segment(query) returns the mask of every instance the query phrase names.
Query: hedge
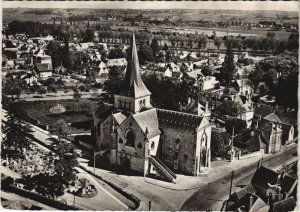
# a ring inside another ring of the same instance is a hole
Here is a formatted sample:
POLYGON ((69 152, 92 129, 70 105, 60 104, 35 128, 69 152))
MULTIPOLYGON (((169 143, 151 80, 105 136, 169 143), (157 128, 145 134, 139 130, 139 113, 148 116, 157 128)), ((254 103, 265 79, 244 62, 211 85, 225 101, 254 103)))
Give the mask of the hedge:
POLYGON ((77 207, 65 204, 52 199, 47 198, 38 194, 27 191, 23 189, 17 188, 16 186, 10 185, 2 185, 2 189, 5 191, 14 193, 19 195, 36 201, 57 209, 62 210, 82 210, 78 208, 77 207))

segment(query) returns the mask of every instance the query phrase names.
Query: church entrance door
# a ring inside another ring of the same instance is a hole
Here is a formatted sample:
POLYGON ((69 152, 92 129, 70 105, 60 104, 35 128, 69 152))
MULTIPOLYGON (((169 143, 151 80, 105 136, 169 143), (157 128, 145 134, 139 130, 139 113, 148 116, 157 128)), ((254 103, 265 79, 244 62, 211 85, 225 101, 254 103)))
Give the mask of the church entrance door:
POLYGON ((127 158, 125 157, 121 159, 121 164, 122 168, 129 169, 130 169, 130 160, 127 158))

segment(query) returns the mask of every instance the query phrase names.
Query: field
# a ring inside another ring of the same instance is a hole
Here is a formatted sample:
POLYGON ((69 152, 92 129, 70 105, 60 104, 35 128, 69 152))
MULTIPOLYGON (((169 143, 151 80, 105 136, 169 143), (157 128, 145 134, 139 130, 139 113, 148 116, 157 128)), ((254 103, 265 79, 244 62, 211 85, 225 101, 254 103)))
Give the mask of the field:
POLYGON ((90 121, 92 118, 91 114, 97 109, 97 101, 93 101, 89 100, 92 105, 92 111, 88 112, 67 112, 60 114, 54 114, 49 111, 50 109, 58 104, 60 104, 65 107, 68 103, 69 104, 75 103, 75 100, 59 100, 55 101, 41 101, 29 102, 25 102, 25 109, 28 115, 38 120, 42 124, 51 126, 60 119, 63 119, 69 126, 70 133, 74 134, 75 133, 85 133, 90 132, 90 121))
MULTIPOLYGON (((201 20, 208 21, 248 21, 252 22, 265 21, 274 21, 284 23, 284 22, 298 24, 298 14, 295 12, 273 11, 249 11, 243 10, 242 12, 237 10, 180 10, 176 9, 172 10, 121 10, 84 9, 31 9, 19 8, 17 9, 3 9, 3 23, 4 25, 14 20, 23 21, 34 21, 38 20, 43 23, 52 23, 51 18, 66 18, 72 16, 80 16, 84 17, 88 15, 91 16, 104 18, 108 15, 117 15, 121 18, 117 20, 107 20, 103 19, 99 21, 90 21, 90 24, 99 23, 104 24, 108 24, 114 28, 118 28, 121 26, 130 30, 144 30, 144 27, 129 26, 129 23, 121 20, 124 17, 136 16, 140 11, 144 17, 155 18, 160 19, 167 18, 171 21, 177 22, 180 19, 187 21, 197 21, 201 20)), ((206 28, 202 27, 194 28, 178 24, 175 29, 170 29, 170 26, 150 26, 148 30, 155 31, 167 30, 169 31, 181 33, 193 33, 198 32, 199 34, 203 33, 209 35, 209 36, 213 34, 213 30, 215 30, 218 36, 223 36, 227 35, 227 29, 223 28, 206 28)), ((256 29, 246 30, 241 27, 230 27, 228 30, 228 35, 238 36, 240 34, 243 36, 252 36, 265 37, 269 31, 265 29, 256 29)), ((287 40, 291 33, 284 30, 280 31, 275 31, 276 39, 283 40, 287 40)))

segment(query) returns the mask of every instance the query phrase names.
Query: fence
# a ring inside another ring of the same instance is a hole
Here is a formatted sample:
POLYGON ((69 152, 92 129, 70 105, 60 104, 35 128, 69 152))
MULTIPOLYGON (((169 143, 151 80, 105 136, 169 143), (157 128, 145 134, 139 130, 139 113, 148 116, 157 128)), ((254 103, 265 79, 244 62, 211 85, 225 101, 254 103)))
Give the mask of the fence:
POLYGON ((14 193, 19 195, 36 201, 54 208, 61 210, 80 210, 79 208, 69 205, 62 203, 52 199, 47 198, 38 194, 27 191, 16 187, 12 185, 2 185, 2 189, 5 191, 14 193))

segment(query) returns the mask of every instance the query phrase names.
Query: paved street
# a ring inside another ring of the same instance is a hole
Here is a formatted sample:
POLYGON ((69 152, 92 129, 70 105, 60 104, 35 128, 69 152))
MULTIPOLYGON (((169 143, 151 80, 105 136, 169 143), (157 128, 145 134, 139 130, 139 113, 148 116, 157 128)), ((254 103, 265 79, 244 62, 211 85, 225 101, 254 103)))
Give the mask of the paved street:
MULTIPOLYGON (((230 176, 228 176, 215 181, 207 185, 192 195, 182 206, 181 210, 189 210, 187 211, 196 210, 222 210, 223 203, 228 199, 229 194, 230 180, 230 176)), ((297 151, 297 145, 292 145, 288 147, 286 151, 271 157, 264 159, 263 165, 274 170, 280 168, 284 163, 288 164, 292 162, 297 160, 297 156, 294 155, 297 151)), ((239 171, 235 172, 234 176, 232 193, 240 189, 239 186, 246 185, 250 182, 252 177, 254 173, 257 168, 257 164, 253 164, 239 171)))

